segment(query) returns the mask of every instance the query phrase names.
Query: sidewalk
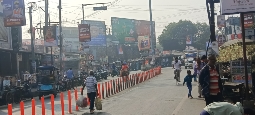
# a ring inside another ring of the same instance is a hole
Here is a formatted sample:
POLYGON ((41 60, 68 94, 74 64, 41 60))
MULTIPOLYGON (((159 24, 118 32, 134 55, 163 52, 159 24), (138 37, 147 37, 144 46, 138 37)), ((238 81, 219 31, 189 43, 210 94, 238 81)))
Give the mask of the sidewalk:
POLYGON ((196 82, 195 82, 192 84, 193 86, 192 94, 194 98, 193 99, 189 99, 187 96, 183 98, 172 114, 173 115, 200 115, 201 110, 202 111, 206 104, 205 103, 204 98, 198 98, 198 87, 196 82))

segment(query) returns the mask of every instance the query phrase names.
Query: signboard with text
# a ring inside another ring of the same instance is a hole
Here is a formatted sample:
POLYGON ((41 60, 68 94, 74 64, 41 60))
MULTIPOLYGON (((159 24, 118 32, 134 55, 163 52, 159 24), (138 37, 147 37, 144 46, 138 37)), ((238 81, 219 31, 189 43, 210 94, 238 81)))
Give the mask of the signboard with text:
POLYGON ((90 30, 91 40, 88 42, 89 46, 106 46, 106 26, 104 21, 87 20, 86 20, 82 20, 81 23, 84 24, 89 24, 90 26, 90 30))
POLYGON ((91 40, 90 25, 88 24, 79 24, 78 28, 79 30, 79 42, 87 42, 91 41, 91 40))
POLYGON ((255 0, 221 0, 220 2, 221 6, 220 4, 221 8, 221 13, 222 15, 231 14, 236 14, 240 13, 253 12, 255 11, 255 0))
POLYGON ((119 18, 115 17, 111 17, 112 32, 112 36, 113 35, 118 39, 120 43, 132 43, 137 42, 137 35, 136 31, 135 20, 133 19, 119 18))
POLYGON ((253 19, 254 15, 251 13, 246 13, 248 14, 244 14, 244 28, 251 28, 253 26, 254 22, 254 17, 253 19))
POLYGON ((4 21, 4 25, 5 27, 22 26, 26 25, 25 10, 24 0, 3 0, 2 3, 3 7, 4 21))

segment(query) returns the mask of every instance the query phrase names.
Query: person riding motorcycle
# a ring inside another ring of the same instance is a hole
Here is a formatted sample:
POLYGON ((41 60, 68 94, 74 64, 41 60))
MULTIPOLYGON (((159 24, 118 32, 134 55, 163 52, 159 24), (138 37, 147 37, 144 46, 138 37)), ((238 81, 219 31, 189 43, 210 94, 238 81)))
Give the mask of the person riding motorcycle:
POLYGON ((67 79, 69 79, 71 83, 71 88, 75 89, 74 88, 73 82, 74 74, 72 70, 72 68, 71 68, 67 71, 66 72, 67 79))
POLYGON ((117 69, 114 61, 111 67, 112 71, 111 75, 112 73, 112 77, 113 76, 117 75, 118 71, 117 73, 117 69))
POLYGON ((129 74, 128 68, 129 70, 129 68, 126 62, 125 61, 122 65, 121 71, 121 75, 120 73, 121 77, 126 76, 130 75, 129 74))

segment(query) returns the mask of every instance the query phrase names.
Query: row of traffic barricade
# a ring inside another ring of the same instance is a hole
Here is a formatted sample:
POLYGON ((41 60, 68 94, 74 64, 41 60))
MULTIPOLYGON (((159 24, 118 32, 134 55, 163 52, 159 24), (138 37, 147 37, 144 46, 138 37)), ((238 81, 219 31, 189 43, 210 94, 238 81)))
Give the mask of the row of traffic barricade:
MULTIPOLYGON (((103 82, 104 83, 98 83, 98 94, 99 98, 103 99, 107 98, 124 90, 128 88, 132 87, 136 85, 152 78, 160 74, 161 74, 161 67, 157 67, 147 71, 139 72, 141 73, 132 74, 128 76, 120 77, 119 78, 103 82)), ((72 92, 70 89, 67 93, 68 104, 68 113, 71 114, 73 113, 72 108, 72 92)), ((64 115, 65 113, 64 94, 62 91, 60 94, 61 110, 61 114, 64 115)), ((35 115, 39 113, 37 111, 36 113, 36 108, 35 99, 32 99, 31 102, 31 112, 28 112, 32 114, 30 115, 35 115)), ((51 115, 55 115, 55 108, 54 99, 55 101, 54 95, 51 95, 50 97, 51 109, 51 115)), ((40 114, 42 115, 46 115, 45 104, 44 100, 44 96, 42 96, 40 101, 41 103, 41 109, 42 109, 40 114)), ((25 115, 24 104, 24 103, 22 100, 20 103, 20 115, 25 115)), ((12 104, 8 104, 8 115, 13 115, 13 110, 12 104)), ((74 97, 76 101, 78 98, 78 93, 81 92, 82 89, 79 90, 75 89, 73 93, 74 93, 74 97)), ((79 108, 76 104, 75 111, 79 111, 79 108)), ((87 97, 88 104, 90 103, 88 98, 87 97)), ((76 103, 74 102, 73 102, 74 105, 76 103)), ((25 114, 28 115, 28 113, 25 114)))

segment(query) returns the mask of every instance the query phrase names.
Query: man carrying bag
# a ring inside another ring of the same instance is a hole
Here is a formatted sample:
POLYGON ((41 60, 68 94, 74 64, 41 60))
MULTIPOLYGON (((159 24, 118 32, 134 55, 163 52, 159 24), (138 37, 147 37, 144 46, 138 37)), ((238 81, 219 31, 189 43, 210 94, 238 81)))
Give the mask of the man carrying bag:
POLYGON ((94 76, 94 72, 92 71, 89 72, 89 77, 87 77, 84 85, 83 86, 81 93, 81 95, 83 95, 83 91, 86 85, 87 89, 87 94, 90 102, 90 106, 89 110, 90 108, 90 113, 93 114, 94 112, 94 105, 95 99, 97 96, 97 91, 98 93, 97 88, 97 82, 95 77, 94 76))

